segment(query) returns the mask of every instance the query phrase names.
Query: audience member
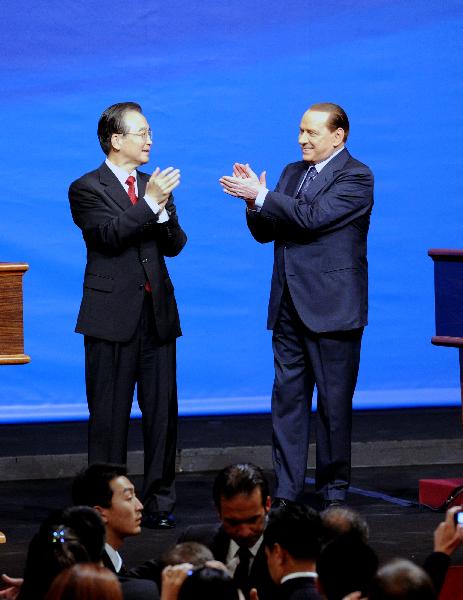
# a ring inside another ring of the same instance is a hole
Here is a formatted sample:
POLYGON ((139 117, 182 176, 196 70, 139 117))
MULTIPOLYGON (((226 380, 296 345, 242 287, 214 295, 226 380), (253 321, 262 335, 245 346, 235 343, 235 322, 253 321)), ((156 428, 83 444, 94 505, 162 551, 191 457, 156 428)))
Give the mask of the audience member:
POLYGON ((369 538, 369 529, 366 520, 357 512, 351 508, 346 506, 333 506, 328 508, 321 513, 321 517, 323 526, 323 537, 322 544, 324 545, 335 539, 341 535, 349 533, 355 533, 363 542, 367 543, 369 538))
MULTIPOLYGON (((64 569, 77 563, 91 563, 101 565, 104 552, 105 527, 98 513, 90 507, 82 506, 53 512, 44 522, 30 543, 25 565, 24 580, 20 581, 13 591, 10 587, 7 598, 22 600, 41 600, 45 595, 55 577, 64 569)), ((124 600, 155 600, 159 597, 157 587, 152 581, 148 581, 120 576, 119 578, 124 600)))
POLYGON ((175 565, 189 563, 195 568, 201 568, 205 566, 208 561, 213 561, 214 557, 210 549, 204 545, 197 542, 183 542, 172 547, 163 554, 161 558, 161 563, 164 565, 175 565))
POLYGON ((84 562, 95 563, 100 561, 102 557, 104 538, 104 526, 98 514, 93 510, 87 507, 74 507, 63 511, 55 511, 43 522, 38 532, 31 540, 27 554, 23 582, 18 595, 19 600, 40 600, 44 597, 56 575, 66 568, 78 562, 84 562))
POLYGON ((154 560, 147 561, 138 567, 129 570, 125 565, 119 552, 126 538, 140 534, 141 530, 141 522, 143 506, 136 496, 134 486, 128 478, 125 465, 106 464, 93 464, 77 476, 73 482, 72 493, 74 503, 83 504, 93 507, 101 515, 106 529, 106 541, 103 562, 105 566, 122 577, 150 580, 159 585, 162 567, 158 561, 154 560))
POLYGON ((317 571, 319 578, 319 588, 323 596, 328 600, 341 600, 352 592, 358 591, 365 596, 378 567, 378 558, 372 548, 359 538, 356 532, 350 532, 335 539, 324 547, 317 561, 317 571))
POLYGON ((179 541, 197 541, 204 544, 212 551, 214 558, 226 564, 239 588, 248 596, 251 589, 256 587, 260 600, 267 600, 274 597, 276 587, 269 574, 262 542, 271 502, 268 483, 261 469, 250 463, 230 465, 218 473, 213 486, 213 498, 221 524, 214 526, 206 525, 192 526, 180 537, 179 541))
POLYGON ((241 593, 231 575, 223 565, 219 568, 207 566, 194 570, 192 565, 188 563, 165 567, 162 576, 162 589, 161 600, 238 600, 242 599, 241 593))
POLYGON ((274 582, 279 585, 278 598, 282 600, 317 600, 321 598, 317 590, 316 581, 317 577, 316 568, 316 561, 320 551, 320 543, 322 531, 322 525, 320 517, 316 511, 305 506, 294 504, 288 504, 280 508, 273 509, 270 514, 263 541, 270 573, 274 582))
POLYGON ((433 587, 431 580, 424 570, 410 561, 402 559, 394 559, 380 568, 371 583, 368 596, 368 600, 435 600, 437 596, 433 587))
POLYGON ((89 563, 90 564, 76 564, 62 571, 54 580, 44 600, 122 600, 122 595, 121 586, 115 574, 110 571, 103 566, 89 563))
POLYGON ((443 522, 438 525, 434 532, 434 551, 426 559, 423 567, 430 577, 436 592, 439 593, 444 582, 447 571, 450 565, 451 557, 452 553, 463 543, 463 526, 455 524, 455 515, 461 511, 463 507, 457 506, 449 509, 443 522))

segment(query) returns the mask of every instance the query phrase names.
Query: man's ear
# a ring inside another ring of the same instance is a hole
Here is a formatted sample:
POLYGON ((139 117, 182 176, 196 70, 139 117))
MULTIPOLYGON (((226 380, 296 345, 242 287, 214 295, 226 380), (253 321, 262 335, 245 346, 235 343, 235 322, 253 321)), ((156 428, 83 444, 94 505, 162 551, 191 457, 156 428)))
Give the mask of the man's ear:
POLYGON ((269 513, 271 506, 271 497, 269 496, 267 496, 264 507, 265 508, 265 512, 269 513))
POLYGON ((343 144, 345 132, 344 129, 339 127, 335 131, 335 143, 333 144, 336 149, 342 142, 343 144))
POLYGON ((104 523, 107 524, 108 520, 106 514, 107 508, 96 505, 97 506, 93 506, 93 509, 98 512, 104 523))
POLYGON ((121 146, 121 134, 119 134, 113 133, 110 140, 111 148, 116 151, 120 150, 121 146))
POLYGON ((278 543, 275 543, 273 547, 274 554, 280 566, 284 565, 284 564, 286 560, 286 552, 284 548, 278 543))

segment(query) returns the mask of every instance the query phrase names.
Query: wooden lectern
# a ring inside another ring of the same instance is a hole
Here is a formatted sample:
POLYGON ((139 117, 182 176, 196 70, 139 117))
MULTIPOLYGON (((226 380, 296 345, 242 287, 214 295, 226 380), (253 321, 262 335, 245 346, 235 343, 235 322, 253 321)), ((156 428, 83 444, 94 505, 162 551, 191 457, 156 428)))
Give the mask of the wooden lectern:
MULTIPOLYGON (((24 272, 28 270, 29 266, 25 263, 0 263, 0 365, 4 365, 25 364, 30 362, 30 357, 24 354, 23 311, 22 279, 24 272)), ((6 543, 6 537, 0 530, 0 543, 6 543)))
POLYGON ((24 272, 28 270, 29 266, 25 263, 0 263, 0 365, 24 364, 30 362, 30 357, 24 354, 23 311, 22 279, 24 272))
POLYGON ((463 420, 463 250, 439 249, 430 249, 427 254, 433 259, 434 263, 435 309, 436 335, 431 338, 432 345, 455 347, 459 349, 460 383, 462 406, 462 422, 463 420))

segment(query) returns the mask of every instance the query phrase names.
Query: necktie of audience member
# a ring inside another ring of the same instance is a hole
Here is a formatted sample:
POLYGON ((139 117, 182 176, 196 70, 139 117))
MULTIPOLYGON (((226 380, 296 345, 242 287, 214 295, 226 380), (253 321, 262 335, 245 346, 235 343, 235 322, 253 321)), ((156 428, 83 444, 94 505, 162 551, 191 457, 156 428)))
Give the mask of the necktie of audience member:
POLYGON ((239 563, 236 568, 234 574, 233 578, 237 586, 243 593, 248 598, 250 589, 249 579, 249 575, 250 561, 252 555, 250 551, 247 547, 240 547, 236 555, 239 557, 239 563))
POLYGON ((125 183, 128 185, 128 195, 132 203, 132 204, 136 204, 138 200, 135 189, 135 177, 131 175, 127 179, 125 183))
POLYGON ((297 193, 295 198, 301 198, 307 189, 308 189, 312 182, 318 174, 316 167, 312 165, 308 169, 297 193))

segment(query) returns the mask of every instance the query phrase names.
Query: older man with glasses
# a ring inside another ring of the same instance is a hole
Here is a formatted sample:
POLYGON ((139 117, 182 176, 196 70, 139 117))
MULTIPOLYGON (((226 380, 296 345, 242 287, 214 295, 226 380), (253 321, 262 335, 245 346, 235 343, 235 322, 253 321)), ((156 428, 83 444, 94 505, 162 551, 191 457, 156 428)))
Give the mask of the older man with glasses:
POLYGON ((171 167, 161 170, 157 167, 151 176, 136 169, 149 161, 152 142, 151 130, 139 104, 127 102, 112 105, 103 112, 98 124, 98 138, 106 159, 98 169, 86 174, 70 185, 69 196, 73 220, 81 230, 87 251, 82 301, 75 331, 84 335, 86 388, 89 411, 89 463, 103 462, 126 463, 127 435, 135 384, 137 384, 137 398, 142 414, 144 441, 144 481, 143 500, 145 507, 144 525, 153 528, 170 528, 176 525, 172 513, 175 502, 174 484, 177 422, 176 339, 181 333, 173 286, 163 257, 178 255, 186 243, 186 236, 178 222, 172 191, 180 184, 180 171, 171 167))

